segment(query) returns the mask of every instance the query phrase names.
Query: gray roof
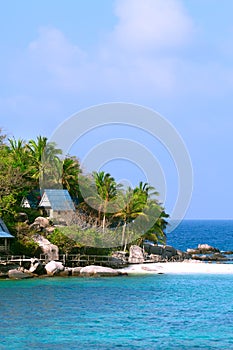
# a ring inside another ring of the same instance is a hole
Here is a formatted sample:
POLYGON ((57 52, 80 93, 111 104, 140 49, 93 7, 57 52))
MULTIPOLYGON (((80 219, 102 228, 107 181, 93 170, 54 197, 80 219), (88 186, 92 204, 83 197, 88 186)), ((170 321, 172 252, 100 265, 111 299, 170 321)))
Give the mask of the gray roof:
POLYGON ((0 231, 0 238, 14 238, 14 236, 13 236, 9 233, 2 231, 0 231))
POLYGON ((75 210, 74 204, 72 200, 68 191, 69 190, 45 189, 41 200, 39 204, 40 207, 51 208, 54 210, 59 211, 75 210))

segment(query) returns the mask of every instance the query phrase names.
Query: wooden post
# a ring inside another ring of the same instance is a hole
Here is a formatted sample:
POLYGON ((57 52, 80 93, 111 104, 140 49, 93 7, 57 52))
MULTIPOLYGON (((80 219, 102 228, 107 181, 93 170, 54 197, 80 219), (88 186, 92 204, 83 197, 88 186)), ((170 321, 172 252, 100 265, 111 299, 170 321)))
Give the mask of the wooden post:
POLYGON ((5 238, 5 252, 9 251, 8 250, 7 238, 5 238))

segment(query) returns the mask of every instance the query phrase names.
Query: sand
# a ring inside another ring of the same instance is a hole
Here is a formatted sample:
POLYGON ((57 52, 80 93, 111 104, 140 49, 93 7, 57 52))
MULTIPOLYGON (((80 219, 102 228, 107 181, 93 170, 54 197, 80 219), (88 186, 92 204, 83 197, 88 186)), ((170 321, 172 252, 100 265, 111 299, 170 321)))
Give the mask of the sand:
POLYGON ((213 263, 208 263, 197 261, 186 261, 182 262, 178 262, 156 263, 134 264, 120 270, 122 272, 126 272, 130 275, 131 274, 233 274, 233 264, 213 263))

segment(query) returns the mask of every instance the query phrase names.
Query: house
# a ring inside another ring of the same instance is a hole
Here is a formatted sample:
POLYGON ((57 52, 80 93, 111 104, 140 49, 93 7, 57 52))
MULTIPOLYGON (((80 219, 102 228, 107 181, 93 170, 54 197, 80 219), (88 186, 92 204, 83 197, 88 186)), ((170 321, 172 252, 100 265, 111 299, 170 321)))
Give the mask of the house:
POLYGON ((0 219, 0 252, 8 253, 7 252, 9 251, 10 247, 10 240, 14 238, 10 233, 2 219, 0 219))
POLYGON ((38 209, 38 205, 41 199, 40 191, 38 190, 32 190, 27 196, 23 197, 22 201, 21 202, 21 207, 26 208, 38 209))
POLYGON ((39 205, 40 208, 43 208, 47 216, 51 218, 56 218, 60 217, 65 218, 65 216, 71 214, 75 211, 75 207, 73 202, 68 191, 69 190, 57 189, 45 189, 40 202, 39 205))

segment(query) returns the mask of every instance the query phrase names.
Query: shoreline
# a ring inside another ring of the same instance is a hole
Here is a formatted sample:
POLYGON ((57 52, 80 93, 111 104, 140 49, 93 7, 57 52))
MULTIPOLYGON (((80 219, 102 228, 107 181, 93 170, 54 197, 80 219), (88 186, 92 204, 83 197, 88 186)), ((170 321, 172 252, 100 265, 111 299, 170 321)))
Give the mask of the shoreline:
POLYGON ((216 263, 212 263, 197 261, 185 261, 181 262, 174 262, 139 264, 132 264, 124 268, 118 270, 122 272, 126 272, 128 275, 153 274, 212 274, 233 274, 233 264, 216 263))

